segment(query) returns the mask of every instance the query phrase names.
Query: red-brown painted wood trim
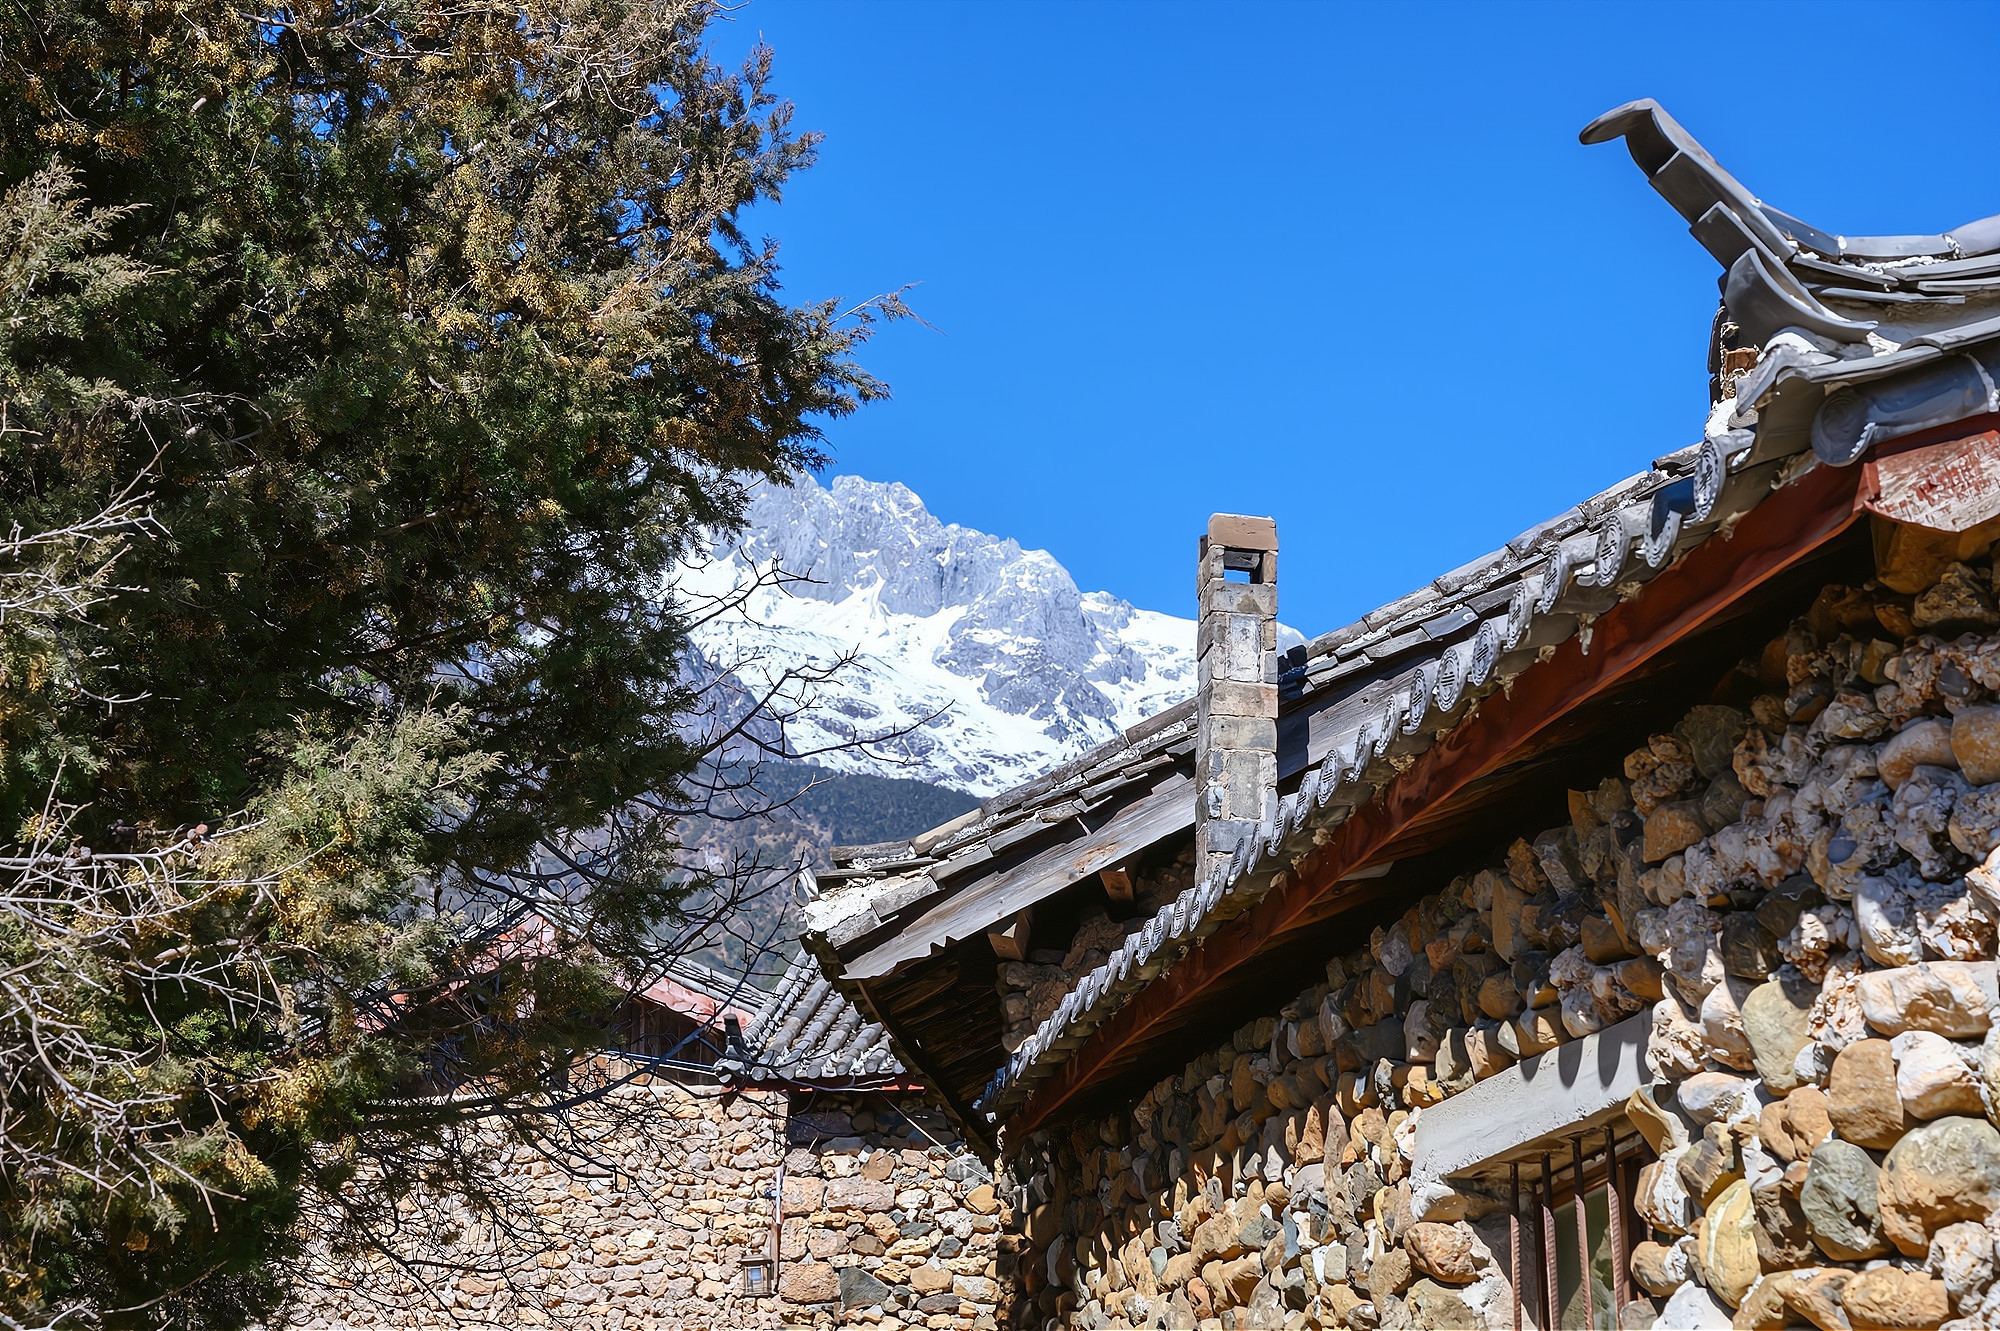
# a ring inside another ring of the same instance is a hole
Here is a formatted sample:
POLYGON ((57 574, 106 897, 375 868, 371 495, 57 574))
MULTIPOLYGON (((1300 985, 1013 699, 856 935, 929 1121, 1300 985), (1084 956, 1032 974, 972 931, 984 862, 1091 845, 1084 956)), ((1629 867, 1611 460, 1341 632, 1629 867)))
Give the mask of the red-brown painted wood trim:
POLYGON ((1640 595, 1605 612, 1592 625, 1587 653, 1580 634, 1560 645, 1552 658, 1518 675, 1510 692, 1495 692, 1340 827, 1254 906, 1194 948, 1105 1022, 1033 1094, 1005 1128, 1015 1142, 1054 1118, 1071 1101, 1109 1075, 1148 1038, 1178 1025, 1181 1011, 1294 928, 1311 922, 1311 909, 1337 892, 1342 878, 1362 868, 1414 820, 1473 781, 1501 767, 1546 729, 1722 614, 1744 594, 1794 566, 1843 533, 1862 512, 1864 469, 1818 466, 1747 513, 1728 537, 1718 533, 1651 580, 1640 595))

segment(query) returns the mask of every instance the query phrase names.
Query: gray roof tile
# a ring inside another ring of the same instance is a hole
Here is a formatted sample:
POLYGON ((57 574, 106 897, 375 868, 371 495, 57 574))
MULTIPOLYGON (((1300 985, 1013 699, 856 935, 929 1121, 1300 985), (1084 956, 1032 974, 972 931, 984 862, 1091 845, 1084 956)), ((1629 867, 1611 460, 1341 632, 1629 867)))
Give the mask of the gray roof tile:
MULTIPOLYGON (((1838 357, 1781 347, 1739 383, 1737 428, 1717 433, 1520 534, 1501 548, 1309 643, 1288 665, 1283 728, 1309 718, 1308 764, 1298 791, 1280 804, 1277 822, 1246 839, 1224 870, 1180 894, 1071 991, 1060 1007, 995 1073, 977 1107, 992 1118, 1018 1102, 1133 993, 1171 966, 1175 957, 1259 897, 1288 855, 1288 841, 1335 819, 1394 774, 1393 759, 1421 748, 1458 719, 1465 704, 1533 666, 1538 651, 1568 639, 1584 614, 1600 612, 1770 493, 1772 483, 1808 446, 1812 407, 1837 387, 1902 374, 1978 343, 2000 341, 2000 293, 1975 280, 2000 271, 2000 257, 1886 262, 1900 255, 1940 253, 2000 239, 2000 223, 1979 222, 1947 237, 1842 238, 1760 204, 1657 105, 1647 100, 1607 113, 1584 132, 1587 143, 1625 136, 1635 158, 1722 264, 1756 271, 1737 284, 1766 311, 1795 305, 1838 346, 1838 357), (1889 343, 1861 341, 1867 326, 1822 309, 1811 289, 1836 282, 1905 299, 1877 304, 1889 343), (1942 280, 1973 288, 1941 295, 1923 289, 1942 280)), ((1099 794, 1105 755, 1091 754, 986 803, 977 820, 938 844, 994 848, 1038 811, 1099 794)), ((1156 759, 1185 740, 1193 709, 1191 702, 1129 730, 1121 740, 1138 757, 1156 759)), ((859 880, 837 890, 868 892, 871 884, 859 880)))
POLYGON ((846 1086, 877 1084, 905 1079, 906 1069, 896 1057, 883 1026, 870 1020, 829 982, 809 953, 801 951, 756 1019, 744 1030, 741 1045, 730 1049, 716 1065, 717 1072, 731 1081, 846 1086))

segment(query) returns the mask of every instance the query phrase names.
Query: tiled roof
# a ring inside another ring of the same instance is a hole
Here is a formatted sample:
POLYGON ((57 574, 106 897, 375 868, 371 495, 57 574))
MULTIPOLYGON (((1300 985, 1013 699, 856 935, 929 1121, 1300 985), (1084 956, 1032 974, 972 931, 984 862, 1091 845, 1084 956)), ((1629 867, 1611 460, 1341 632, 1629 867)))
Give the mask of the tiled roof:
MULTIPOLYGON (((1258 900, 1280 866, 1269 850, 1299 831, 1310 812, 1332 805, 1319 821, 1335 820, 1393 774, 1395 764, 1463 715, 1467 706, 1579 631, 1682 551, 1767 494, 1782 468, 1777 463, 1750 464, 1741 446, 1748 437, 1689 447, 1369 616, 1293 650, 1284 660, 1280 781, 1310 765, 1300 789, 1278 801, 1278 822, 1239 847, 1224 879, 1204 881, 1180 893, 1079 984, 995 1075, 978 1107, 991 1115, 1013 1103, 1114 1009, 1186 948, 1258 900)), ((1059 832, 1054 825, 1124 786, 1157 781, 1192 753, 1194 710, 1191 702, 1169 710, 1130 733, 913 841, 845 852, 841 885, 808 907, 808 928, 833 947, 881 928, 912 901, 936 894, 958 863, 983 861, 1012 836, 1059 832)), ((934 942, 972 936, 974 929, 916 935, 907 927, 889 942, 909 959, 934 942)), ((1160 792, 1173 803, 1179 829, 1193 827, 1193 789, 1185 778, 1160 792)), ((991 909, 975 919, 978 927, 1006 913, 991 909)), ((1074 857, 1075 832, 1057 844, 1074 857)), ((862 958, 851 958, 841 974, 850 979, 862 958)))
MULTIPOLYGON (((982 805, 907 841, 834 846, 834 868, 817 876, 818 896, 806 906, 806 928, 837 948, 880 928, 889 919, 962 879, 994 871, 996 859, 1042 843, 1072 843, 1077 836, 1072 817, 1089 817, 1109 807, 1122 807, 1173 785, 1194 755, 1194 701, 1190 699, 1158 713, 1071 761, 984 801, 982 805)), ((1193 793, 1182 793, 1173 802, 1194 823, 1193 793)))
MULTIPOLYGON (((1019 1102, 1122 1004, 1195 943, 1262 898, 1276 875, 1466 713, 1472 704, 1535 665, 1670 564, 1812 466, 1853 464, 1874 444, 2000 407, 2000 217, 1926 237, 1843 237, 1820 231, 1756 200, 1652 102, 1635 102, 1601 117, 1583 132, 1585 143, 1624 136, 1636 161, 1725 269, 1725 328, 1744 348, 1716 364, 1716 404, 1701 441, 1518 536, 1501 548, 1285 656, 1280 687, 1280 783, 1305 775, 1277 804, 1277 817, 1238 845, 1225 869, 1178 894, 1071 990, 1059 1008, 995 1073, 975 1107, 993 1121, 1019 1102)), ((1192 749, 1192 707, 1187 704, 911 843, 859 849, 840 861, 841 885, 807 908, 809 937, 833 966, 835 948, 897 923, 898 914, 948 888, 956 866, 990 857, 1013 837, 1041 835, 1123 784, 1166 771, 1192 749)), ((1192 827, 1192 790, 1172 791, 1192 827)), ((1071 821, 1057 845, 1088 842, 1071 821)), ((926 934, 925 947, 971 934, 926 934)))
POLYGON ((812 958, 802 951, 791 963, 781 983, 743 1034, 740 1046, 733 1046, 715 1068, 729 1080, 764 1083, 777 1082, 848 1087, 904 1080, 905 1072, 880 1024, 868 1020, 824 976, 812 958))
POLYGON ((639 993, 638 997, 681 1013, 700 1022, 717 1022, 727 1014, 745 1020, 754 1019, 764 998, 764 992, 748 983, 743 976, 720 971, 688 958, 677 957, 668 964, 665 974, 639 993))
POLYGON ((1634 157, 1730 273, 1728 309, 1759 344, 1778 340, 1734 385, 1701 442, 1515 538, 1504 547, 1308 645, 1285 679, 1305 695, 1355 677, 1375 685, 1343 696, 1312 728, 1328 737, 1299 790, 1280 801, 1277 819, 1239 845, 1225 872, 1184 892, 1081 982, 990 1082, 978 1107, 993 1116, 1013 1104, 1174 956, 1261 897, 1309 820, 1325 826, 1392 776, 1397 758, 1420 750, 1464 715, 1467 703, 1499 687, 1723 526, 1808 465, 1853 463, 1872 443, 2000 407, 1986 351, 1947 368, 1966 391, 1891 395, 1844 410, 1841 395, 1865 396, 1867 384, 1915 369, 1940 378, 1937 361, 1976 342, 2000 352, 2000 216, 1934 237, 1846 238, 1828 235, 1757 203, 1653 102, 1620 107, 1584 130, 1586 143, 1629 134, 1634 157), (1776 420, 1759 421, 1787 389, 1800 398, 1776 420), (1848 318, 1835 310, 1863 305, 1880 305, 1880 318, 1848 318), (1757 214, 1741 234, 1717 228, 1752 210, 1757 214), (1960 259, 1975 244, 1985 257, 1960 259))
POLYGON ((1225 870, 1184 891, 1083 979, 992 1079, 977 1107, 994 1116, 1017 1102, 1075 1046, 1183 951, 1259 900, 1297 849, 1292 843, 1309 825, 1333 826, 1395 775, 1396 767, 1462 718, 1475 700, 1505 684, 1696 543, 1769 492, 1777 465, 1729 468, 1729 457, 1695 448, 1673 456, 1477 562, 1294 654, 1282 684, 1288 716, 1309 715, 1311 765, 1298 789, 1277 801, 1277 819, 1240 843, 1225 870))

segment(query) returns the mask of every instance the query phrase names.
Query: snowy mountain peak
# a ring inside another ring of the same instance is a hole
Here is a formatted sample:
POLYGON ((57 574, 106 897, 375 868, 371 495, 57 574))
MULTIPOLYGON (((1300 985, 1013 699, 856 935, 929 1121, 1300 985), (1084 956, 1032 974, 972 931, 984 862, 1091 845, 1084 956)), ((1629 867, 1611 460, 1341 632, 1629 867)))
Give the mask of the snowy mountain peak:
POLYGON ((741 611, 700 627, 696 642, 709 662, 732 669, 750 689, 788 667, 828 663, 852 652, 857 663, 820 690, 819 704, 789 738, 801 754, 843 741, 917 726, 911 733, 874 747, 888 762, 853 751, 824 753, 813 761, 844 770, 913 777, 981 795, 997 793, 1066 760, 1193 693, 1195 622, 1137 608, 1105 592, 1083 593, 1051 554, 937 519, 906 486, 843 475, 826 488, 807 475, 791 487, 759 486, 741 538, 717 546, 709 562, 684 572, 683 589, 711 597, 745 585, 774 565, 809 582, 755 592, 741 611))

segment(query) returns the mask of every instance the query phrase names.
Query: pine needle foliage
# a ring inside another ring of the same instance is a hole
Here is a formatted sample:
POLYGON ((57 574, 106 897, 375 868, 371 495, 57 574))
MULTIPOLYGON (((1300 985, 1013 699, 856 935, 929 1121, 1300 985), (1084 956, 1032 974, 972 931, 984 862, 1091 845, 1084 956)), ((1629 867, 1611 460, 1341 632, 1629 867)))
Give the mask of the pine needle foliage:
POLYGON ((749 232, 746 214, 812 161, 815 143, 772 92, 770 52, 726 70, 706 53, 718 6, 701 0, 314 0, 257 9, 215 0, 31 0, 0 7, 0 537, 0 741, 0 876, 0 1061, 15 1060, 0 1138, 0 1316, 15 1325, 242 1325, 277 1308, 302 1206, 357 1243, 408 1188, 449 1186, 465 1170, 442 1145, 467 1113, 529 1115, 633 980, 655 973, 698 879, 681 869, 670 820, 636 813, 699 763, 670 571, 705 533, 740 523, 747 484, 821 462, 819 425, 884 393, 852 356, 876 319, 903 313, 898 302, 787 304, 772 242, 749 232))

